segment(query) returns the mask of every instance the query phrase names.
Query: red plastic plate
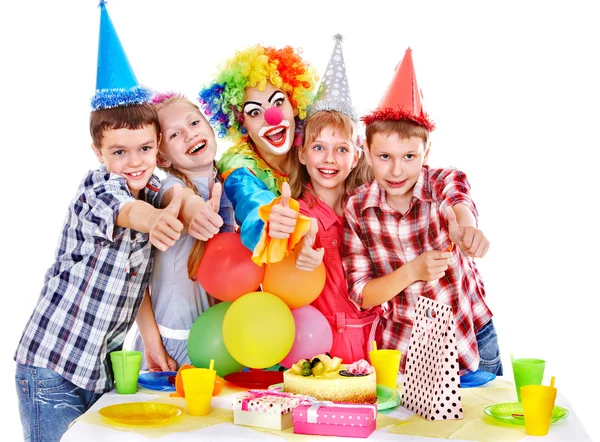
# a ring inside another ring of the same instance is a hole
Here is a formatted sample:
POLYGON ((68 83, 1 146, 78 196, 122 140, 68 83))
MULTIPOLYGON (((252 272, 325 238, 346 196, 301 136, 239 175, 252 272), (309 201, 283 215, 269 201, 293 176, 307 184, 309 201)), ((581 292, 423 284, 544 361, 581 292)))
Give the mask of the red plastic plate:
POLYGON ((271 385, 283 382, 283 372, 273 371, 250 371, 246 372, 238 372, 229 374, 223 377, 225 380, 243 388, 254 389, 266 389, 271 385))

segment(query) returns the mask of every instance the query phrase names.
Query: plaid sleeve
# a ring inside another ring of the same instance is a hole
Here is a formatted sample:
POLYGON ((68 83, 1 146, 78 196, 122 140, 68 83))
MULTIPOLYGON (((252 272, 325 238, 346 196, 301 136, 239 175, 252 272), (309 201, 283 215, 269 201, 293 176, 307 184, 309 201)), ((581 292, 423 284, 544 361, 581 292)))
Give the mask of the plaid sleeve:
POLYGON ((431 187, 433 199, 440 204, 440 213, 445 218, 445 211, 447 206, 451 207, 457 204, 462 203, 466 205, 471 211, 478 222, 478 211, 470 195, 470 186, 465 173, 454 168, 445 168, 432 171, 431 187))
POLYGON ((87 226, 85 226, 93 236, 113 242, 119 237, 122 229, 115 224, 119 213, 123 206, 135 200, 127 187, 126 182, 123 178, 111 175, 109 179, 95 181, 75 204, 75 209, 81 211, 86 222, 87 226))
POLYGON ((232 204, 227 197, 225 192, 223 192, 221 197, 220 204, 219 214, 223 220, 223 224, 220 229, 220 232, 230 232, 235 231, 236 224, 235 226, 234 212, 232 204))
POLYGON ((359 235, 360 231, 360 226, 356 216, 356 212, 351 198, 348 202, 344 212, 345 223, 344 236, 343 259, 343 266, 345 270, 347 279, 349 298, 360 307, 363 302, 363 290, 365 286, 372 278, 373 274, 371 266, 371 261, 368 252, 359 235))

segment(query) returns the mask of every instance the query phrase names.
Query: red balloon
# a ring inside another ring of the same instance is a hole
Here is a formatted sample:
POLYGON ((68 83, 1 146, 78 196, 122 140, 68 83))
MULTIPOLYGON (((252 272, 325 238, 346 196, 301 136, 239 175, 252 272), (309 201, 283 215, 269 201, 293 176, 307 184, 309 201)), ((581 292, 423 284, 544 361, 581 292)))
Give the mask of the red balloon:
POLYGON ((205 250, 197 272, 197 280, 208 293, 217 299, 231 303, 241 296, 257 290, 264 276, 264 266, 258 266, 251 260, 252 252, 242 244, 240 235, 232 232, 222 232, 207 241, 205 250))

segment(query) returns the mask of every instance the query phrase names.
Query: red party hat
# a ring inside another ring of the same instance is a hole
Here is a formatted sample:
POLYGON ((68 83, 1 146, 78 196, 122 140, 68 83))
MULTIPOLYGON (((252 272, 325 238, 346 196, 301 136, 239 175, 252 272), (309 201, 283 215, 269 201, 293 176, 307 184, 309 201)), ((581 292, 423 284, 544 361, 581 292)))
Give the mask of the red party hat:
POLYGON ((360 119, 367 125, 377 120, 402 120, 411 121, 426 128, 429 131, 433 131, 435 126, 423 109, 422 102, 422 95, 418 87, 412 57, 412 51, 409 46, 402 60, 395 70, 395 74, 376 110, 360 119))

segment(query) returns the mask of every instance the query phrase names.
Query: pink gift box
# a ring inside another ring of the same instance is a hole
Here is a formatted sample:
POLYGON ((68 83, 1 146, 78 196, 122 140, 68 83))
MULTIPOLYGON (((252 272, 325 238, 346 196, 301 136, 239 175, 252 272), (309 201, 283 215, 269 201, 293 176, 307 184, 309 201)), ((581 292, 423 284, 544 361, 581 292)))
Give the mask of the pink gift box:
POLYGON ((248 395, 234 399, 232 406, 234 414, 234 424, 252 426, 279 430, 283 430, 293 426, 292 411, 304 398, 304 396, 281 392, 268 390, 250 390, 248 395))
POLYGON ((335 403, 328 401, 312 401, 303 402, 294 409, 293 414, 294 433, 330 436, 359 437, 366 438, 376 429, 377 404, 365 404, 335 403))

